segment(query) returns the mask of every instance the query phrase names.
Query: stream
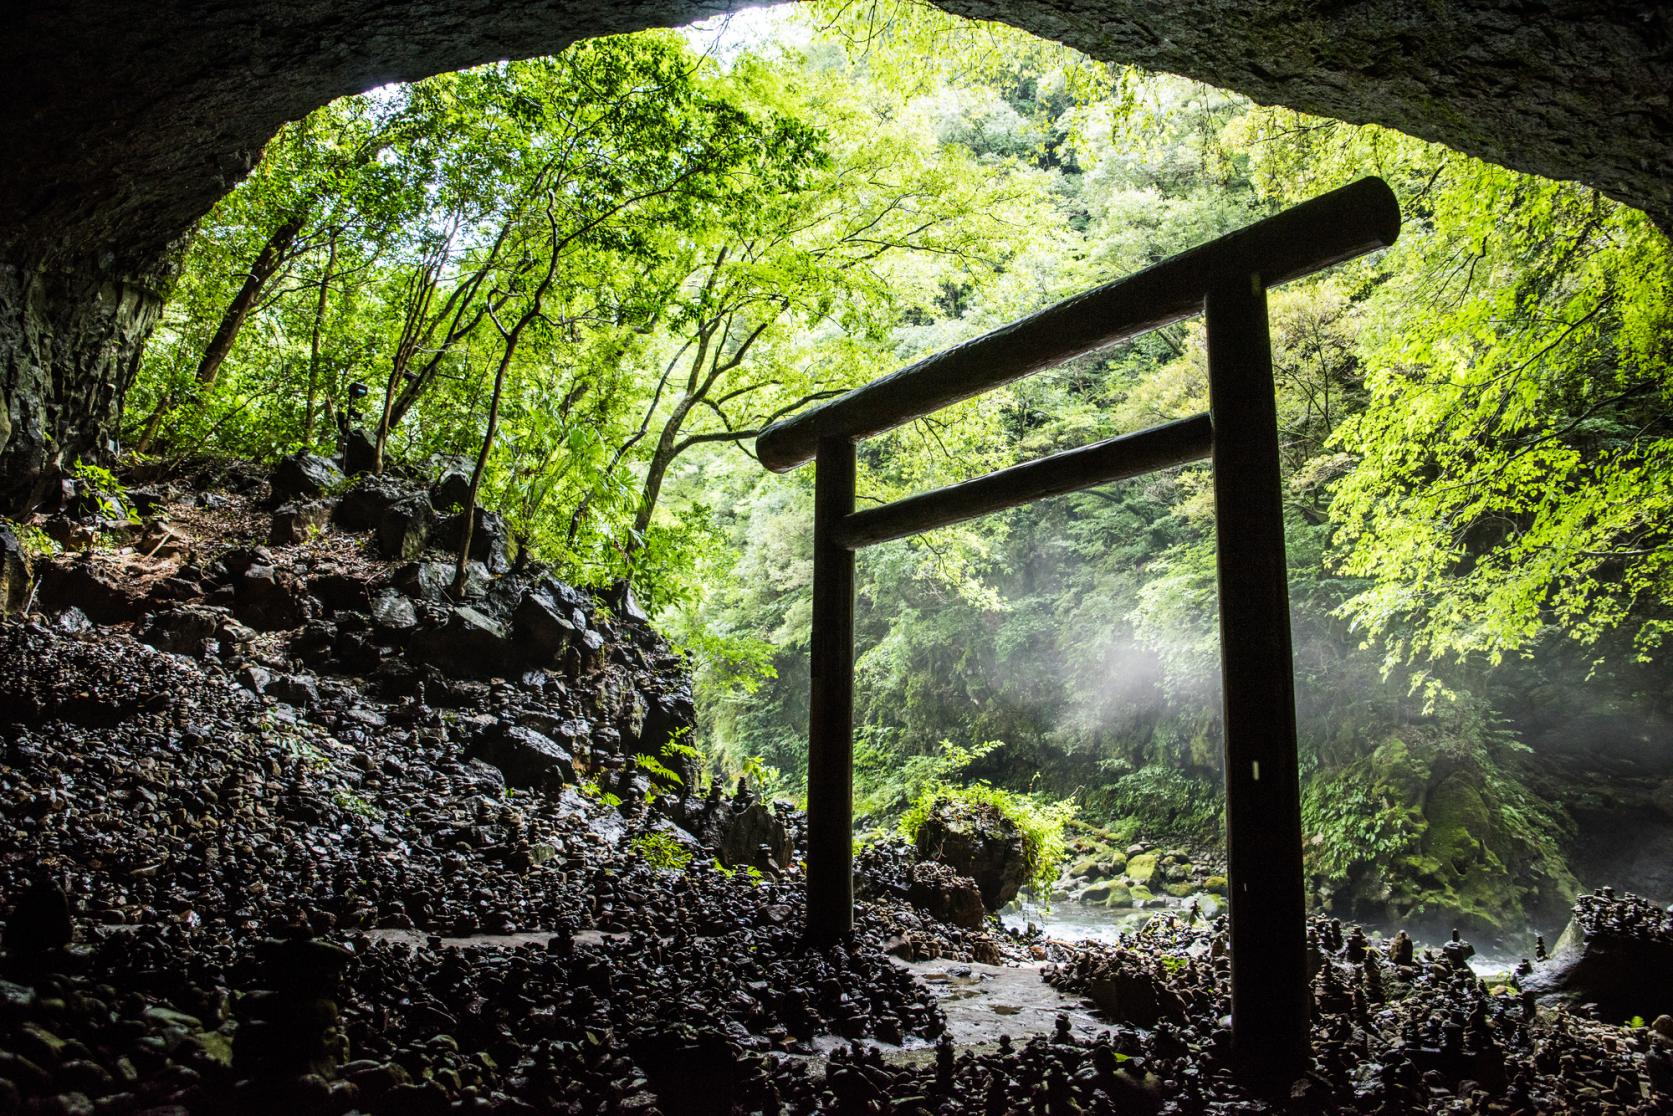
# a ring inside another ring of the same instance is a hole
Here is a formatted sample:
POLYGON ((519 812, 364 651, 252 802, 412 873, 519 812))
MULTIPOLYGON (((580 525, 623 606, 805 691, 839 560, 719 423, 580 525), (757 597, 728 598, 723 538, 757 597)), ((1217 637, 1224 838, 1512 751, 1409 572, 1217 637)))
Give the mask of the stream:
MULTIPOLYGON (((1016 902, 1000 912, 1001 921, 1007 928, 1020 932, 1036 927, 1050 937, 1068 941, 1090 940, 1100 942, 1114 942, 1123 935, 1137 932, 1154 916, 1165 913, 1184 913, 1193 898, 1197 899, 1204 914, 1211 917, 1220 911, 1224 901, 1215 896, 1204 894, 1181 900, 1178 906, 1154 907, 1141 909, 1108 907, 1065 900, 1056 902, 1046 909, 1033 902, 1016 902)), ((1469 962, 1472 970, 1482 979, 1501 978, 1511 972, 1524 954, 1472 941, 1477 951, 1469 962)), ((1396 928, 1364 925, 1374 947, 1382 950, 1385 939, 1396 933, 1396 928)), ((1427 948, 1439 953, 1442 942, 1414 939, 1414 947, 1419 952, 1427 948)), ((1531 954, 1532 931, 1527 952, 1531 954)))

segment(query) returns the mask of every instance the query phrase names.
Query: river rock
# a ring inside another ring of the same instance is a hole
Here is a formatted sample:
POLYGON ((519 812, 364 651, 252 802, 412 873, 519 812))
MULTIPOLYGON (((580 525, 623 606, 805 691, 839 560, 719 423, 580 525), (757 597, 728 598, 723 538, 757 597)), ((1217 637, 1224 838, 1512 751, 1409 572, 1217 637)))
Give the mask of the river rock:
POLYGON ((916 845, 920 858, 938 861, 975 880, 987 909, 998 910, 1017 895, 1028 876, 1022 829, 991 805, 946 799, 936 804, 917 832, 916 845))

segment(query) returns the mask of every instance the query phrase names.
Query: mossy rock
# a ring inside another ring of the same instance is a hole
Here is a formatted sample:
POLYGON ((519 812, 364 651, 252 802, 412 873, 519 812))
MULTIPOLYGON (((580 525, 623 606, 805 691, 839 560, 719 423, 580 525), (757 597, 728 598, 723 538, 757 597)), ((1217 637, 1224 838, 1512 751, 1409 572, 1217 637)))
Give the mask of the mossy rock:
POLYGON ((1129 858, 1125 866, 1125 875, 1138 884, 1148 884, 1155 877, 1158 866, 1158 857, 1153 853, 1144 853, 1129 858))
POLYGON ((1182 899, 1196 893, 1198 889, 1195 883, 1188 881, 1167 883, 1164 888, 1167 894, 1173 897, 1182 899))
POLYGON ((1229 888, 1229 881, 1225 875, 1212 875, 1205 878, 1202 883, 1202 889, 1207 892, 1220 895, 1227 895, 1229 888))
POLYGON ((1136 904, 1139 903, 1149 903, 1154 901, 1155 897, 1153 893, 1148 887, 1141 885, 1136 885, 1130 889, 1131 901, 1136 904))
POLYGON ((1111 882, 1108 886, 1108 891, 1104 902, 1106 907, 1121 908, 1130 906, 1132 902, 1132 895, 1130 890, 1125 884, 1118 882, 1111 882))
POLYGON ((1099 879, 1108 874, 1105 868, 1105 862, 1094 853, 1081 857, 1070 866, 1069 873, 1070 878, 1078 878, 1099 879))
POLYGON ((1105 861, 1109 869, 1109 875, 1119 875, 1124 871, 1128 863, 1128 857, 1125 852, 1118 850, 1110 850, 1105 861))

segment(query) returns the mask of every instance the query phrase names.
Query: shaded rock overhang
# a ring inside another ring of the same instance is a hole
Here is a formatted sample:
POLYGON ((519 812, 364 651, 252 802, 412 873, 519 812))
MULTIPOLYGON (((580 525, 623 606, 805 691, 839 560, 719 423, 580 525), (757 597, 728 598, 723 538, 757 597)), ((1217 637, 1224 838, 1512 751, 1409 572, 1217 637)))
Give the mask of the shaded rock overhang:
MULTIPOLYGON (((277 127, 336 97, 492 60, 551 53, 580 38, 683 23, 741 5, 705 0, 165 0, 149 4, 81 0, 14 7, 0 43, 0 230, 0 259, 30 267, 68 260, 141 274, 247 171, 277 127)), ((940 0, 949 11, 1011 23, 1102 58, 1192 77, 1273 103, 1354 122, 1379 122, 1515 168, 1587 183, 1673 227, 1673 9, 1651 0, 1027 0, 940 0)))

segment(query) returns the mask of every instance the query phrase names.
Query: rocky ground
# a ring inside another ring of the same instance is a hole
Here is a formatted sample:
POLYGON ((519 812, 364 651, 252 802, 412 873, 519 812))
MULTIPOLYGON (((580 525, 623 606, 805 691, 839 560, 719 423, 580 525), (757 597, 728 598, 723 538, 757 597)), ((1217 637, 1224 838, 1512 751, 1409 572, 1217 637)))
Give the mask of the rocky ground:
MULTIPOLYGON (((465 598, 447 593, 451 570, 430 544, 458 537, 449 481, 342 480, 326 462, 293 461, 273 477, 235 473, 208 496, 194 483, 137 495, 133 517, 91 507, 43 526, 87 553, 2 571, 7 605, 28 615, 0 627, 0 1113, 364 1112, 745 1112, 1670 1111, 1673 1019, 1627 1029, 1611 1013, 1594 1020, 1567 973, 1627 942, 1668 944, 1667 913, 1621 896, 1583 900, 1574 941, 1528 976, 1547 978, 1550 1007, 1474 979, 1458 950, 1382 957, 1349 927, 1314 926, 1316 1070, 1286 1094, 1255 1096, 1228 1068, 1223 921, 1182 907, 1116 947, 1016 939, 994 928, 990 881, 972 864, 925 862, 904 846, 878 845, 861 855, 861 919, 853 941, 824 951, 804 948, 796 818, 742 790, 698 789, 684 734, 692 719, 686 672, 622 592, 601 602, 518 560, 501 524, 481 516, 465 598), (956 978, 960 965, 1043 965, 1042 995, 1084 997, 1107 1029, 1061 1022, 1047 1033, 955 1048, 939 998, 907 962, 927 958, 956 978)), ((1120 875, 1195 887, 1213 866, 1166 849, 1125 852, 1120 875)))

